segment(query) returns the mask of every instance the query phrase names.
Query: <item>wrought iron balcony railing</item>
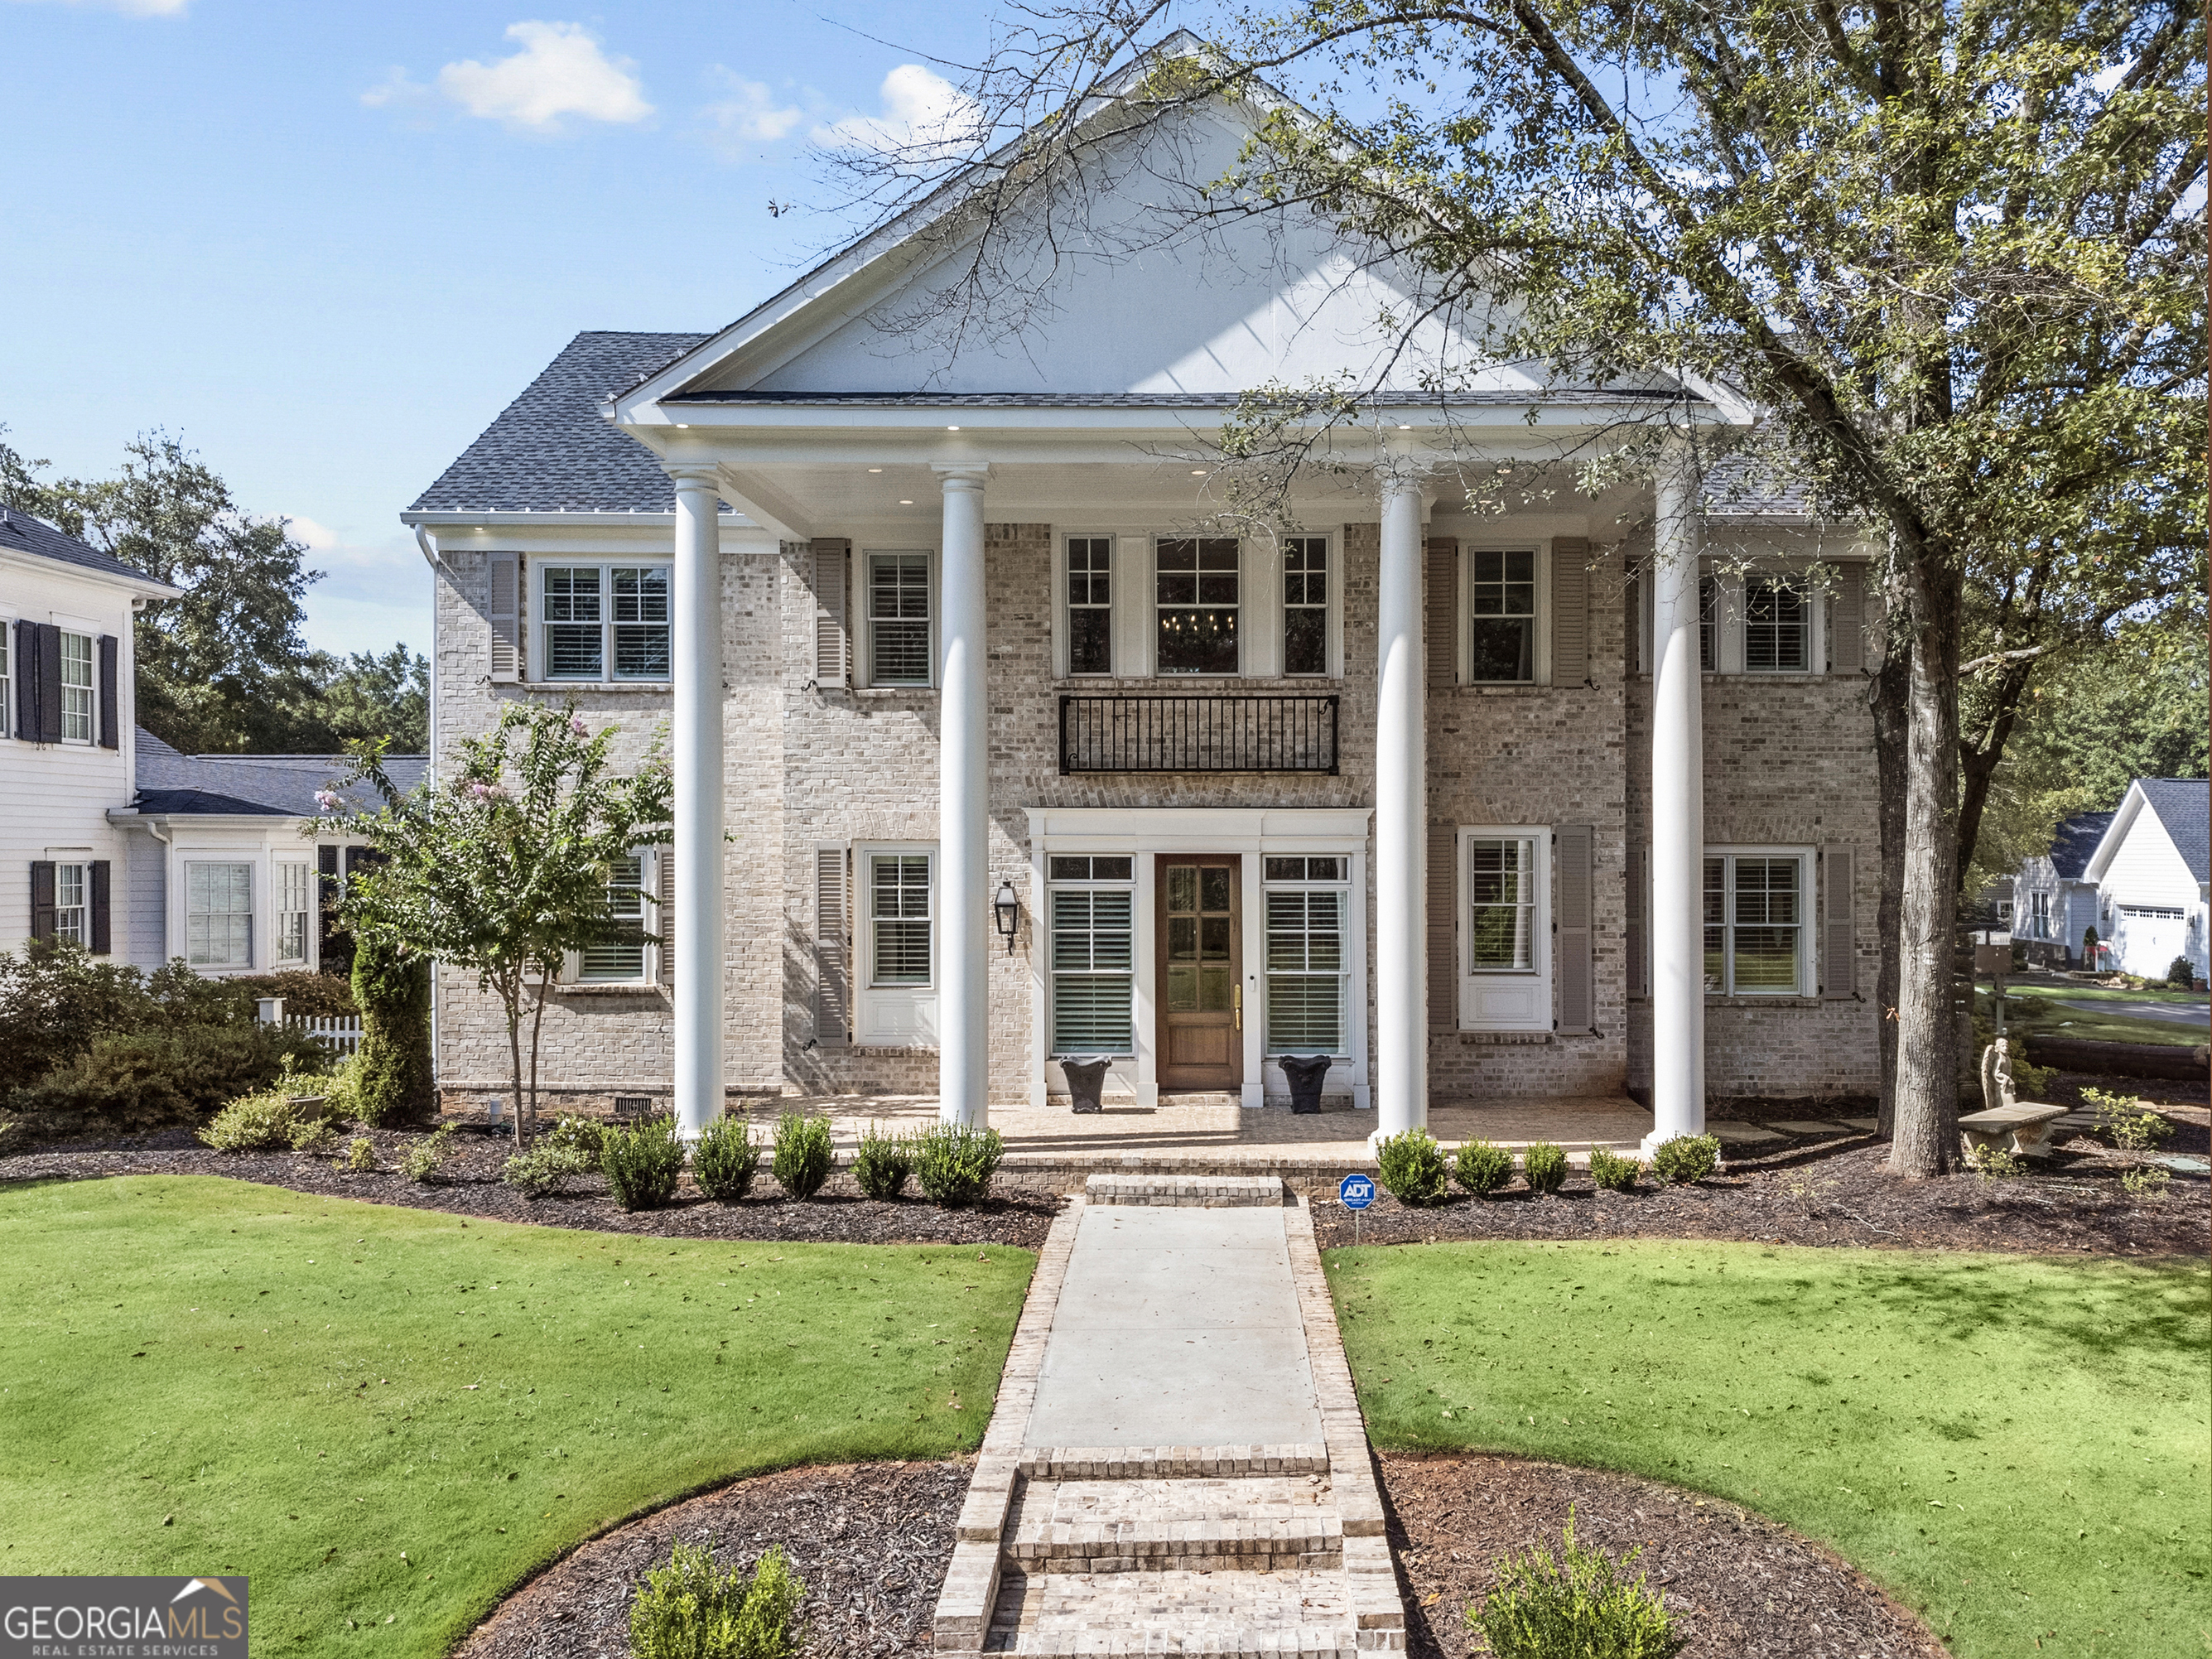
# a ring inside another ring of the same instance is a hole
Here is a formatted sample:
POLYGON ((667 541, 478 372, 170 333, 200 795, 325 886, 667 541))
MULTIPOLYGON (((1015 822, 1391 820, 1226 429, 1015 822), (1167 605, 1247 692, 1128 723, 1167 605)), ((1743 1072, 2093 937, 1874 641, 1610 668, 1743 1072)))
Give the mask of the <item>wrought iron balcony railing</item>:
POLYGON ((1059 699, 1060 774, 1109 773, 1339 772, 1339 697, 1335 696, 1221 696, 1064 695, 1059 699))

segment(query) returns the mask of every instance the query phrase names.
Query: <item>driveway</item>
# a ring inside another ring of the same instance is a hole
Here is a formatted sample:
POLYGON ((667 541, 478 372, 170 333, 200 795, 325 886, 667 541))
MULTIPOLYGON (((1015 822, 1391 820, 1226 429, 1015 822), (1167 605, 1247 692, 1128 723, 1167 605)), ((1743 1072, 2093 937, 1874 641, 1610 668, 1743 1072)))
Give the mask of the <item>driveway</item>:
POLYGON ((2203 1027, 2212 1024, 2212 1003, 2179 1004, 2168 1002, 2070 1000, 2054 999, 2060 1006, 2080 1012, 2203 1027))

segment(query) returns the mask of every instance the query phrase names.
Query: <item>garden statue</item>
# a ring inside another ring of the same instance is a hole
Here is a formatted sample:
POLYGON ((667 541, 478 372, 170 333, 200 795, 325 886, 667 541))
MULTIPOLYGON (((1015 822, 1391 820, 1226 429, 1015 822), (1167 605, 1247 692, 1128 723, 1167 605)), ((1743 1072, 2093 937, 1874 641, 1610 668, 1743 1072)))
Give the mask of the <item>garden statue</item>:
POLYGON ((2013 1074, 2008 1039, 1999 1036, 1984 1052, 1980 1073, 1984 1109, 1993 1109, 2017 1105, 2016 1083, 2013 1074))

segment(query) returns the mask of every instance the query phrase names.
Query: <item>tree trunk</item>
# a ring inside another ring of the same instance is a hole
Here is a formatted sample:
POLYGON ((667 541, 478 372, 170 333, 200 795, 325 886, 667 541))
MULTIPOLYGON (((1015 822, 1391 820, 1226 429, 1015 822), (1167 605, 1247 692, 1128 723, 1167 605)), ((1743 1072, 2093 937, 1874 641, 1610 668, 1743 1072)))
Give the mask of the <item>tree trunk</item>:
POLYGON ((531 1130, 534 1135, 539 1070, 539 1054, 543 1013, 547 1000, 551 969, 550 963, 542 963, 536 1008, 533 1014, 530 1064, 529 1115, 531 1130))
MULTIPOLYGON (((1893 631, 1886 643, 1881 668, 1872 684, 1872 712, 1877 762, 1880 885, 1876 923, 1881 949, 1875 991, 1880 1059, 1880 1091, 1877 1135, 1887 1140, 1894 1133, 1897 1093, 1899 999, 1907 786, 1906 716, 1910 647, 1900 629, 1893 631)), ((1892 606, 1892 617, 1900 615, 1899 608, 1892 606)))
POLYGON ((1958 735, 1956 700, 1960 578, 1941 544, 1926 541, 1911 551, 1905 572, 1910 641, 1899 1000, 1897 1071, 1890 1172, 1915 1179, 1947 1174, 1958 1163, 1959 1059, 1954 964, 1956 931, 1958 735))
POLYGON ((1999 683, 1994 692, 1995 709, 1978 747, 1966 747, 1962 738, 1960 755, 1961 786, 1959 818, 1957 860, 1960 879, 1963 881, 1974 855, 1990 789, 2014 727, 2034 664, 2031 661, 2005 665, 2000 672, 1999 683))
POLYGON ((518 1152, 521 1150, 520 1116, 523 1086, 523 1069, 520 1036, 520 1014, 519 1001, 520 989, 519 979, 514 985, 502 987, 502 1000, 506 1012, 510 1046, 511 1072, 513 1092, 509 1103, 514 1116, 515 1142, 518 1152))

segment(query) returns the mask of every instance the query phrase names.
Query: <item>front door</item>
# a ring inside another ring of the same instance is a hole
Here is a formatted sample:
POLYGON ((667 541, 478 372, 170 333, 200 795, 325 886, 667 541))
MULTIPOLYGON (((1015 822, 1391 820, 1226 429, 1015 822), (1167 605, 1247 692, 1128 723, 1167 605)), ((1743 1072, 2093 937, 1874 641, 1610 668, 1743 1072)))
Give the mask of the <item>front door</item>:
POLYGON ((1235 1091, 1242 1082, 1241 867, 1238 855, 1162 855, 1158 858, 1158 950, 1159 1086, 1167 1091, 1235 1091))

